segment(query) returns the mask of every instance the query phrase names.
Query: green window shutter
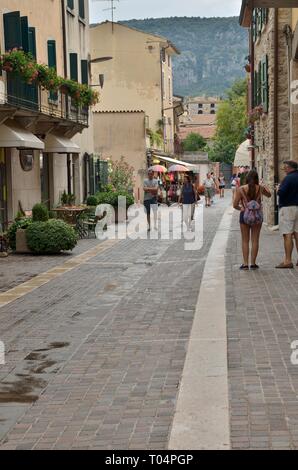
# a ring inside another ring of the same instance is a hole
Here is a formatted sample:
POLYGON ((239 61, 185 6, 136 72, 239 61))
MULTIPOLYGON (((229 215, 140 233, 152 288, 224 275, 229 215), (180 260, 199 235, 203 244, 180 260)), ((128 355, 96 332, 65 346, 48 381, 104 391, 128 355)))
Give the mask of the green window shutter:
POLYGON ((16 47, 22 47, 22 38, 21 23, 20 12, 16 11, 18 12, 14 12, 8 13, 3 15, 4 23, 5 50, 8 51, 16 47))
POLYGON ((257 36, 256 32, 257 30, 257 26, 256 22, 257 18, 256 13, 256 9, 253 10, 252 26, 253 40, 255 43, 257 36))
POLYGON ((258 105, 261 105, 262 103, 262 64, 263 63, 259 62, 258 71, 258 105))
POLYGON ((73 10, 74 8, 74 0, 67 0, 67 6, 71 9, 73 10))
POLYGON ((79 0, 79 14, 80 18, 85 19, 85 0, 79 0))
POLYGON ((88 61, 86 60, 81 60, 81 83, 84 84, 88 85, 89 82, 88 77, 88 61))
POLYGON ((268 65, 268 56, 266 55, 262 62, 262 104, 265 112, 267 113, 269 109, 269 86, 268 65))
MULTIPOLYGON (((57 67, 56 54, 56 41, 54 40, 48 40, 47 44, 48 48, 48 66, 55 69, 55 71, 57 67)), ((58 99, 58 94, 55 92, 51 91, 49 95, 50 100, 53 101, 57 101, 58 99)))
POLYGON ((75 53, 70 53, 70 78, 75 81, 78 81, 78 55, 75 53))
POLYGON ((258 102, 257 95, 257 90, 258 78, 258 74, 255 70, 254 74, 254 78, 253 91, 253 107, 256 107, 257 105, 257 100, 258 102))
POLYGON ((47 44, 48 46, 48 63, 49 67, 53 68, 56 70, 57 65, 56 58, 56 41, 54 40, 49 40, 47 44))
POLYGON ((29 32, 28 17, 21 17, 21 27, 22 41, 22 45, 23 49, 25 52, 29 52, 29 32))
POLYGON ((36 29, 33 27, 29 27, 29 51, 33 56, 36 60, 37 57, 36 44, 36 29))

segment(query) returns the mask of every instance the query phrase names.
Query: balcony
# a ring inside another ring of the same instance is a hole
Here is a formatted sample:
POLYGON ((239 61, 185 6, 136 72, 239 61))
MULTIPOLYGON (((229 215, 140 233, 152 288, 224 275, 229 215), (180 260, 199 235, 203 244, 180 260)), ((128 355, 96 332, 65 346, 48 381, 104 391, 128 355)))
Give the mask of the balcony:
POLYGON ((51 94, 37 86, 19 84, 15 86, 0 79, 0 124, 4 122, 8 119, 15 119, 21 125, 36 135, 45 135, 53 130, 69 138, 88 127, 88 108, 76 108, 69 97, 59 92, 57 95, 51 94))

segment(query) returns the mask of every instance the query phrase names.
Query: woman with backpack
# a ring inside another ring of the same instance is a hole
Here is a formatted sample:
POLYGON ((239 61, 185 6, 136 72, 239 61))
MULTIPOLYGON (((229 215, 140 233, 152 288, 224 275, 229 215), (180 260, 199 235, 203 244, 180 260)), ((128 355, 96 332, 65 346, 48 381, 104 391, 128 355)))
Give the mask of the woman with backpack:
POLYGON ((246 185, 242 186, 236 190, 233 206, 235 209, 240 211, 240 224, 242 240, 243 263, 240 268, 242 270, 249 270, 249 256, 250 240, 251 242, 251 262, 250 269, 255 270, 259 268, 256 262, 259 249, 259 240, 263 221, 262 196, 270 198, 271 194, 270 190, 265 186, 259 184, 259 179, 258 174, 255 170, 251 170, 246 177, 246 185))

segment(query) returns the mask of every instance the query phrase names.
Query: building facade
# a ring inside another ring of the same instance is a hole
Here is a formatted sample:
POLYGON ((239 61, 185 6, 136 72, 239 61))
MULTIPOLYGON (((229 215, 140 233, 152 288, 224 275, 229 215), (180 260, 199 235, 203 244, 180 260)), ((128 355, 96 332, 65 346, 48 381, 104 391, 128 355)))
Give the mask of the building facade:
MULTIPOLYGON (((93 82, 104 76, 104 87, 101 93, 101 100, 94 110, 95 114, 102 113, 95 118, 94 134, 95 150, 100 151, 102 144, 99 140, 98 124, 103 119, 109 119, 113 113, 117 113, 117 126, 119 118, 123 120, 123 127, 127 128, 126 119, 131 120, 133 112, 143 113, 144 117, 143 123, 144 143, 143 153, 135 167, 135 173, 136 181, 140 181, 140 176, 144 170, 143 165, 146 160, 146 147, 156 147, 169 154, 174 154, 174 141, 175 127, 172 64, 172 57, 179 53, 173 44, 164 38, 130 28, 117 23, 106 22, 98 25, 91 25, 90 33, 91 41, 92 76, 93 82), (148 135, 160 135, 159 144, 153 143, 148 135), (103 113, 107 113, 107 117, 103 118, 103 113), (105 58, 110 60, 100 61, 105 58)), ((118 149, 118 154, 111 154, 111 158, 118 159, 122 156, 126 157, 131 151, 128 140, 124 139, 118 149)))
MULTIPOLYGON (((77 108, 67 94, 49 92, 34 83, 27 84, 14 74, 3 70, 0 77, 0 202, 2 225, 12 221, 19 210, 31 210, 35 203, 43 201, 49 208, 59 204, 62 191, 75 192, 81 200, 80 188, 82 177, 76 175, 76 170, 79 175, 81 147, 82 143, 80 139, 76 143, 74 137, 89 128, 89 113, 87 108, 77 108), (75 171, 75 160, 79 161, 75 171)), ((0 0, 0 32, 1 52, 9 51, 15 48, 31 53, 36 62, 47 65, 56 70, 58 75, 78 81, 83 77, 86 83, 88 73, 88 52, 81 44, 88 46, 88 0, 44 0, 42 9, 39 0, 0 0), (73 10, 72 16, 77 22, 72 27, 72 33, 79 37, 78 43, 71 43, 70 20, 66 20, 73 10), (85 12, 86 17, 75 16, 75 11, 85 12), (85 71, 84 77, 81 67, 82 63, 85 71), (74 33, 76 27, 80 34, 74 33)))
POLYGON ((256 167, 261 177, 270 188, 274 196, 269 200, 265 202, 265 219, 268 224, 275 226, 278 222, 278 208, 275 187, 283 178, 282 162, 290 158, 298 160, 296 142, 298 142, 297 115, 296 105, 292 104, 292 82, 297 72, 297 61, 293 52, 293 28, 297 23, 297 14, 294 8, 277 8, 284 6, 293 6, 293 2, 272 1, 265 1, 251 2, 243 1, 240 19, 241 26, 249 28, 250 53, 248 66, 250 71, 249 84, 249 108, 250 122, 249 137, 251 141, 251 165, 256 167))
POLYGON ((212 115, 217 113, 220 102, 220 98, 214 97, 198 96, 200 97, 192 97, 188 98, 185 102, 185 107, 187 112, 189 116, 198 115, 212 115))

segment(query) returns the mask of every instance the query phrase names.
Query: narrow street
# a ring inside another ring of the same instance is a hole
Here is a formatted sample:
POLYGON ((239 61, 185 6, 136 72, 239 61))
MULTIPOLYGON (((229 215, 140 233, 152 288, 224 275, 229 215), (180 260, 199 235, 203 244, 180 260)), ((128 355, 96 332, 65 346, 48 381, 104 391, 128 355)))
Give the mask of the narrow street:
POLYGON ((205 212, 204 229, 204 247, 199 251, 184 251, 182 240, 156 240, 121 241, 71 270, 0 309, 1 317, 0 337, 6 347, 6 365, 1 367, 0 416, 1 449, 90 449, 162 449, 167 448, 181 378, 206 258, 224 212, 230 204, 230 197, 205 212))

